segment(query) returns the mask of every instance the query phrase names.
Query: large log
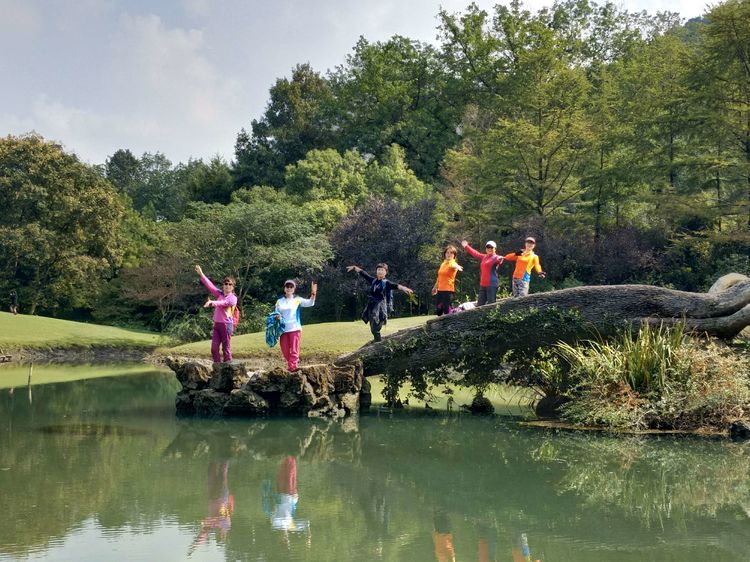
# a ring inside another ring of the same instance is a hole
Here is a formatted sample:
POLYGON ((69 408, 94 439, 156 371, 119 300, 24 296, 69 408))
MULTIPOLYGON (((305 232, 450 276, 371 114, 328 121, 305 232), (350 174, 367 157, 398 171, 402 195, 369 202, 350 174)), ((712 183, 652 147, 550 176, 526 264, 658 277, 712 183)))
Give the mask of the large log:
POLYGON ((514 350, 524 353, 562 341, 570 343, 599 335, 606 338, 628 325, 639 325, 644 322, 673 324, 684 320, 687 329, 725 339, 731 339, 750 324, 750 278, 735 273, 720 279, 708 293, 692 293, 644 285, 588 286, 534 294, 522 298, 506 299, 461 313, 443 316, 429 321, 424 325, 400 331, 338 358, 337 365, 362 360, 365 375, 426 371, 459 364, 468 370, 498 366, 506 352, 514 350))

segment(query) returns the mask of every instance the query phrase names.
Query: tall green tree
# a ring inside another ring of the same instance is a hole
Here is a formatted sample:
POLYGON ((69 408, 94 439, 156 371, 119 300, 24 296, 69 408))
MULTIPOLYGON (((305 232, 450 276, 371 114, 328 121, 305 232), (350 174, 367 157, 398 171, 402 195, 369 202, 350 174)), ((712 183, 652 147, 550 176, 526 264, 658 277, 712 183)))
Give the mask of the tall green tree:
POLYGON ((452 78, 437 50, 431 46, 400 36, 394 36, 387 41, 372 43, 361 37, 344 65, 338 67, 331 77, 332 88, 336 98, 337 124, 340 128, 338 146, 339 150, 356 149, 363 154, 371 154, 380 159, 393 143, 401 146, 410 169, 422 180, 436 179, 446 149, 458 141, 456 129, 459 123, 464 101, 452 87, 452 78))
POLYGON ((66 153, 60 146, 34 134, 20 137, 10 136, 0 139, 0 229, 0 282, 5 289, 15 287, 31 315, 38 311, 55 312, 76 307, 90 307, 104 280, 111 277, 123 258, 125 241, 119 231, 126 211, 111 184, 92 168, 80 162, 75 155, 66 153))
POLYGON ((179 165, 177 169, 180 180, 184 185, 190 200, 208 203, 229 203, 234 186, 230 167, 222 157, 217 155, 207 163, 202 160, 190 160, 187 164, 179 165))
POLYGON ((235 146, 234 178, 236 187, 249 187, 259 185, 282 186, 286 166, 302 159, 310 149, 323 149, 335 146, 335 127, 330 123, 329 113, 333 98, 329 82, 308 64, 301 64, 293 69, 291 78, 281 78, 270 88, 270 100, 262 118, 252 121, 250 133, 243 129, 238 136, 235 146))
POLYGON ((591 141, 591 125, 584 110, 590 88, 584 69, 577 64, 569 43, 552 25, 553 14, 546 10, 531 14, 515 2, 509 7, 497 6, 494 18, 474 7, 460 19, 443 13, 443 28, 446 35, 446 48, 457 65, 457 71, 478 77, 481 95, 477 96, 481 103, 467 115, 463 126, 464 144, 460 149, 449 151, 447 159, 449 178, 471 184, 470 190, 480 199, 478 206, 484 206, 491 199, 500 204, 499 211, 548 217, 573 202, 582 190, 578 181, 586 165, 591 141))
POLYGON ((742 220, 746 230, 750 230, 750 3, 745 0, 729 0, 713 7, 706 16, 707 23, 702 29, 702 40, 699 61, 703 84, 713 84, 711 97, 703 100, 713 111, 713 129, 720 139, 717 148, 726 193, 723 197, 725 208, 742 220))

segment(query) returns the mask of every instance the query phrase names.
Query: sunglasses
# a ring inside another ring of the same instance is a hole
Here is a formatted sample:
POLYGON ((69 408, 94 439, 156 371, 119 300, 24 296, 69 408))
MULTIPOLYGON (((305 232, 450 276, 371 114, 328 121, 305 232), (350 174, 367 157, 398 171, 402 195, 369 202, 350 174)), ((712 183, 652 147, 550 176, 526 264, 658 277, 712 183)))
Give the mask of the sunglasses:
POLYGON ((284 284, 284 288, 293 288, 296 286, 289 284, 285 285, 284 284))
POLYGON ((234 286, 234 284, 230 282, 225 282, 224 281, 223 286, 234 286))

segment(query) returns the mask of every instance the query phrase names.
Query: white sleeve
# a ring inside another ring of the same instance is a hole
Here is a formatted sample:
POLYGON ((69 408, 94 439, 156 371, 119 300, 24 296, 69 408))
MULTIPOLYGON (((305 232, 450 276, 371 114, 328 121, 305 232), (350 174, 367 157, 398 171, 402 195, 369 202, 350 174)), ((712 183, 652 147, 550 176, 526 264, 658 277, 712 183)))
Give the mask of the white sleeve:
POLYGON ((300 306, 303 307, 310 307, 314 306, 315 302, 315 298, 307 299, 301 297, 297 297, 299 298, 300 306))

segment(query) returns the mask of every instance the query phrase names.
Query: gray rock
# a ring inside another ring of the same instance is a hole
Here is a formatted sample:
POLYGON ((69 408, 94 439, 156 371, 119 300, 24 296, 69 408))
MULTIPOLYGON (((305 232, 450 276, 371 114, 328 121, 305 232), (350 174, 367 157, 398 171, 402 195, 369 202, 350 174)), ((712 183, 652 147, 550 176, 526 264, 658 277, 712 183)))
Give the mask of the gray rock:
POLYGON ((176 396, 175 403, 176 410, 179 415, 191 415, 195 413, 192 398, 192 391, 185 390, 181 390, 176 396))
POLYGON ((244 364, 238 363, 214 363, 209 387, 222 392, 228 393, 235 388, 241 388, 244 383, 248 381, 248 378, 244 364))
POLYGON ((183 385, 183 389, 176 398, 176 408, 180 414, 188 415, 192 414, 214 417, 223 416, 260 416, 280 413, 333 418, 340 418, 357 413, 362 406, 360 391, 364 385, 367 391, 364 402, 368 408, 370 403, 370 384, 363 378, 361 364, 338 366, 327 364, 305 366, 292 373, 280 367, 247 375, 246 365, 238 362, 226 363, 215 363, 211 369, 199 361, 187 361, 169 358, 167 362, 183 385))
POLYGON ((356 414, 359 409, 360 397, 359 393, 351 392, 338 395, 339 403, 348 415, 356 414))
POLYGON ((207 366, 201 363, 192 361, 185 361, 168 357, 166 360, 167 365, 175 372, 176 377, 181 384, 184 390, 199 390, 207 387, 211 378, 211 369, 207 366))
POLYGON ((359 392, 362 385, 362 372, 359 365, 354 365, 336 366, 332 366, 330 373, 331 381, 333 384, 335 392, 340 393, 359 392))
POLYGON ((263 416, 269 413, 269 405, 267 401, 258 394, 250 390, 244 389, 233 389, 230 394, 229 399, 224 407, 224 413, 228 415, 237 416, 263 416))
POLYGON ((750 423, 746 420, 738 420, 730 425, 729 432, 731 438, 735 440, 745 440, 750 439, 750 423))
POLYGON ((360 393, 359 409, 366 410, 370 408, 372 403, 371 385, 367 378, 363 377, 360 393))
POLYGON ((196 414, 208 417, 218 417, 224 415, 224 408, 229 400, 229 394, 220 392, 214 389, 204 389, 193 392, 193 403, 196 414))
POLYGON ((740 282, 748 280, 747 276, 737 273, 729 273, 716 280, 709 290, 707 294, 715 294, 728 289, 740 282))

